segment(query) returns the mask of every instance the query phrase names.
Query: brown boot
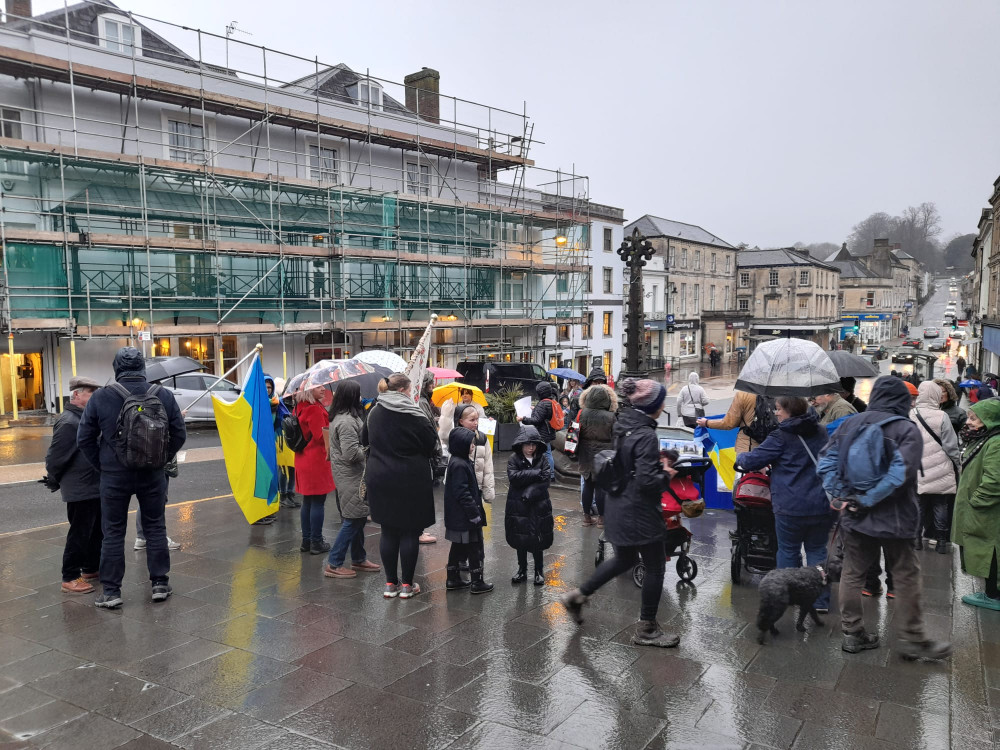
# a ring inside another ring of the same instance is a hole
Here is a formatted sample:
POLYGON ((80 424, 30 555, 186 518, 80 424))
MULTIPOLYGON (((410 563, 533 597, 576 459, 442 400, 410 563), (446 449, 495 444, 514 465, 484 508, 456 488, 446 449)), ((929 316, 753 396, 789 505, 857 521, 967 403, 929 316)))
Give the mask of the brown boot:
POLYGON ((591 514, 584 514, 582 524, 582 526, 586 527, 593 526, 595 522, 591 514))
POLYGON ((604 521, 603 516, 598 516, 596 523, 597 528, 603 528, 604 526, 604 521))
POLYGON ((79 594, 89 593, 94 591, 94 586, 86 581, 81 577, 69 582, 63 582, 61 587, 62 593, 79 594))

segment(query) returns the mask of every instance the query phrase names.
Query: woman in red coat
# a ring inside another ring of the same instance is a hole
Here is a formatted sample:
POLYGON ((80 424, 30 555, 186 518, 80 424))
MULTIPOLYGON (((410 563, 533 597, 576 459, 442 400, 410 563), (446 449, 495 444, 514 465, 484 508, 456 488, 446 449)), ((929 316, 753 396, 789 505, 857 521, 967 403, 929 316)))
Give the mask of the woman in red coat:
POLYGON ((304 450, 295 456, 296 488, 303 496, 301 511, 302 543, 300 550, 315 555, 323 554, 329 551, 330 545, 323 540, 322 531, 324 520, 326 495, 336 490, 328 457, 328 450, 323 430, 329 426, 328 414, 321 404, 317 402, 317 389, 312 389, 298 394, 294 413, 308 442, 304 450))

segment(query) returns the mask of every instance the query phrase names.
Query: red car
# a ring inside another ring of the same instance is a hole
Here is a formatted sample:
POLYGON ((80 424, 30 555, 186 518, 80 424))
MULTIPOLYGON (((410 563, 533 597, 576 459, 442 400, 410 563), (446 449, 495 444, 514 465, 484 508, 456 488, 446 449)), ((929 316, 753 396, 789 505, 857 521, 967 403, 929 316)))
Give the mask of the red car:
POLYGON ((905 347, 909 347, 917 349, 923 349, 923 341, 916 339, 906 339, 902 342, 901 346, 905 347))

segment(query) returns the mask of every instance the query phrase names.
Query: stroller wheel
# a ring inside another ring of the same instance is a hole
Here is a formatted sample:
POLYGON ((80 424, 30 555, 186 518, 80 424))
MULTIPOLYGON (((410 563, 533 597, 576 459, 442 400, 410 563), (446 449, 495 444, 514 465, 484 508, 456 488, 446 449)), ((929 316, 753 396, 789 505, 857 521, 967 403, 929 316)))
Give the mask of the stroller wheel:
POLYGON ((633 567, 632 576, 634 582, 637 587, 642 588, 645 576, 646 568, 644 564, 640 562, 633 567))
POLYGON ((682 581, 690 582, 697 576, 698 570, 697 562, 692 558, 686 555, 682 555, 678 557, 676 564, 676 570, 679 577, 682 581))
POLYGON ((733 545, 731 556, 731 579, 733 584, 740 584, 743 564, 743 546, 741 542, 733 545))

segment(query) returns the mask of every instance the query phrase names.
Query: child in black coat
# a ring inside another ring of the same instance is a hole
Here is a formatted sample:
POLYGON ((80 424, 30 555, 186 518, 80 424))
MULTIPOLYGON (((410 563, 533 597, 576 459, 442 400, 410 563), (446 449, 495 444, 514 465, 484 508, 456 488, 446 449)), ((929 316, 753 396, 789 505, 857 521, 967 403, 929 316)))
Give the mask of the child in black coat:
POLYGON ((552 470, 545 455, 546 445, 534 426, 522 426, 513 445, 513 453, 508 462, 508 474, 509 486, 505 514, 505 532, 507 543, 517 551, 518 569, 512 579, 513 585, 526 581, 527 553, 532 551, 534 559, 534 585, 543 585, 542 561, 543 551, 553 544, 554 524, 548 488, 552 477, 552 470))
POLYGON ((482 528, 486 526, 485 512, 471 456, 476 435, 472 430, 456 426, 449 435, 449 451, 451 456, 447 470, 444 497, 446 539, 452 542, 448 557, 446 590, 455 590, 469 586, 472 594, 488 593, 493 590, 494 584, 483 581, 484 542, 482 528), (459 564, 465 560, 469 561, 471 580, 471 586, 460 577, 459 564))

